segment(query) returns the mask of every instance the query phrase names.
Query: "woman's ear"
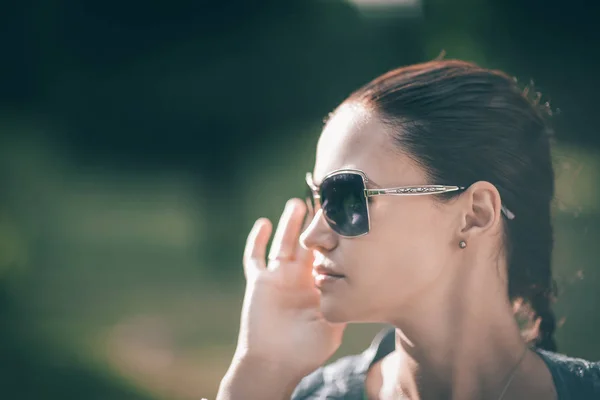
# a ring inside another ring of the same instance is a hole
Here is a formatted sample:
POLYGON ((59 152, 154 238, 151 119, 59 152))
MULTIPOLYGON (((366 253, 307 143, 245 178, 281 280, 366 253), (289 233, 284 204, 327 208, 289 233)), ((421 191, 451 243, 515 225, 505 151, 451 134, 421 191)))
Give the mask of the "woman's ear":
POLYGON ((471 185, 463 194, 462 198, 463 211, 461 223, 461 234, 468 236, 475 235, 491 231, 495 231, 501 220, 501 198, 499 193, 495 186, 486 181, 478 181, 471 185))

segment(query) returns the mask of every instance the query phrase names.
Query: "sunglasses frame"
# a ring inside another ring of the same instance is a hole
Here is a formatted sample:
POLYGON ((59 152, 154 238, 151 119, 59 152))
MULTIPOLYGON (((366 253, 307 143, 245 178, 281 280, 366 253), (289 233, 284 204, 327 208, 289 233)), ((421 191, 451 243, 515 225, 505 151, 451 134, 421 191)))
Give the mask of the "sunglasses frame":
MULTIPOLYGON (((362 178, 365 200, 371 197, 383 195, 406 196, 414 196, 438 194, 455 191, 464 190, 464 186, 432 184, 404 186, 389 188, 382 188, 370 189, 366 187, 369 180, 365 172, 360 169, 344 169, 336 170, 323 177, 322 181, 339 174, 351 174, 358 175, 362 178)), ((315 184, 311 172, 306 172, 306 181, 312 193, 315 204, 315 208, 320 207, 320 187, 315 184)), ((349 238, 353 238, 363 236, 369 233, 371 229, 371 221, 368 201, 366 201, 366 206, 368 230, 364 233, 358 235, 348 236, 336 233, 342 237, 349 238)), ((515 215, 502 205, 502 211, 508 219, 513 220, 515 215)), ((325 219, 331 228, 331 226, 325 217, 325 219)))

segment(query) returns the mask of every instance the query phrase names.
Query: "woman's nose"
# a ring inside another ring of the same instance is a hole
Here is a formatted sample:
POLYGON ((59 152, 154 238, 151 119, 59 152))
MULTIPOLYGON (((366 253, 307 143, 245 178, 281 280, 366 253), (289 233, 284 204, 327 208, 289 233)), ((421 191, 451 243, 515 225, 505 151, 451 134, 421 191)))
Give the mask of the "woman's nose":
POLYGON ((323 210, 319 209, 314 216, 308 227, 306 229, 300 236, 300 244, 306 249, 319 249, 332 250, 337 244, 337 234, 330 228, 325 219, 323 214, 323 210))

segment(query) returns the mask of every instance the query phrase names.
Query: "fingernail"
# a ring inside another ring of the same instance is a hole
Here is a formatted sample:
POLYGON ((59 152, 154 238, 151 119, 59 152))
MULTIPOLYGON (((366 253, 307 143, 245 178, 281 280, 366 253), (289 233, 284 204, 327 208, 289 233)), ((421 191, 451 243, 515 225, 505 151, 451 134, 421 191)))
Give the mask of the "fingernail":
POLYGON ((296 206, 294 199, 291 199, 287 201, 285 206, 284 208, 284 212, 283 212, 286 217, 290 217, 292 213, 293 213, 296 206))
POLYGON ((296 202, 294 198, 287 200, 285 208, 286 210, 289 209, 293 209, 295 205, 295 201, 296 202))
POLYGON ((257 235, 263 222, 264 218, 258 218, 260 219, 256 220, 251 230, 252 233, 255 237, 257 235))

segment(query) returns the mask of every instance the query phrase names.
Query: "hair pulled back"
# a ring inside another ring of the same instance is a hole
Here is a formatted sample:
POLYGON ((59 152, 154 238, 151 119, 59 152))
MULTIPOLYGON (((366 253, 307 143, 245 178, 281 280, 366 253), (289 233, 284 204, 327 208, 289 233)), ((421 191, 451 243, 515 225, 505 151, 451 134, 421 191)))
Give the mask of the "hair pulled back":
POLYGON ((396 128, 395 140, 401 149, 424 168, 431 182, 466 186, 482 179, 494 184, 500 193, 503 203, 516 217, 511 220, 504 218, 504 243, 508 264, 509 298, 516 302, 521 300, 531 310, 536 331, 531 341, 539 348, 556 351, 556 344, 553 338, 556 323, 551 307, 556 291, 551 271, 551 256, 553 245, 553 231, 551 221, 551 202, 554 195, 554 177, 550 149, 551 130, 545 117, 550 106, 539 104, 539 96, 533 99, 527 89, 521 90, 514 79, 499 71, 485 69, 471 63, 453 60, 439 60, 397 69, 380 76, 351 95, 346 102, 358 102, 373 108, 385 122, 396 128))

